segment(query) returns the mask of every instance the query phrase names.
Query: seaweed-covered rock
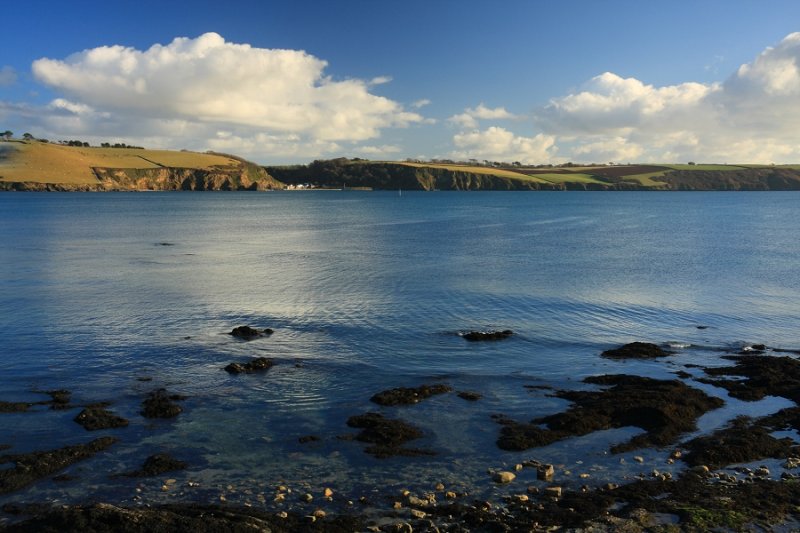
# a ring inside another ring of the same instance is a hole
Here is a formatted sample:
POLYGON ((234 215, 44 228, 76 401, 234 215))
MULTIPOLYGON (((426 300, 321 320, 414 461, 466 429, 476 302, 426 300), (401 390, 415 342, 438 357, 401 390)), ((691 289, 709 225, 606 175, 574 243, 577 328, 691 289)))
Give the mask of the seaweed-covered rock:
POLYGON ((229 334, 240 339, 249 340, 264 336, 268 336, 272 334, 274 330, 267 328, 262 330, 248 326, 238 326, 233 329, 229 334))
POLYGON ((252 373, 266 371, 270 369, 274 364, 273 360, 263 357, 258 357, 246 363, 231 363, 224 368, 224 370, 231 374, 252 373))
POLYGON ((384 406, 407 405, 414 404, 431 396, 451 392, 452 388, 444 384, 437 384, 433 385, 424 385, 414 388, 403 387, 391 389, 377 393, 370 398, 371 401, 380 405, 384 406))
POLYGON ((150 477, 159 475, 166 472, 186 469, 188 465, 186 462, 175 459, 171 455, 164 453, 160 453, 148 457, 144 462, 141 468, 123 475, 130 477, 150 477))
POLYGON ((371 412, 350 417, 347 421, 348 426, 363 430, 356 436, 356 440, 372 444, 364 450, 378 458, 384 458, 399 455, 406 456, 433 455, 433 452, 402 447, 406 442, 420 438, 424 435, 418 428, 401 420, 389 419, 378 413, 371 412))
POLYGON ((116 443, 117 439, 110 437, 102 437, 85 444, 70 446, 52 450, 0 456, 0 464, 15 463, 15 467, 0 469, 0 494, 10 493, 25 487, 40 479, 53 474, 76 462, 90 457, 116 443))
POLYGON ((730 464, 751 462, 766 458, 786 458, 792 455, 794 448, 794 442, 789 438, 778 439, 770 435, 770 431, 758 423, 755 423, 746 417, 738 417, 727 427, 716 431, 710 435, 698 437, 690 441, 683 446, 689 453, 682 459, 690 466, 705 465, 713 469, 723 467, 730 464))
POLYGON ((26 402, 14 402, 0 401, 0 413, 12 413, 25 412, 36 403, 26 402))
POLYGON ((725 356, 724 358, 736 362, 734 367, 724 367, 704 368, 705 373, 711 376, 740 376, 747 379, 701 379, 700 381, 727 389, 732 397, 747 401, 757 401, 768 395, 781 396, 800 404, 800 360, 787 356, 749 355, 740 356, 725 356))
POLYGON ((482 394, 472 391, 460 391, 457 395, 458 397, 468 401, 477 401, 482 398, 482 394))
POLYGON ((492 341, 505 339, 510 337, 514 334, 512 330, 503 330, 501 331, 471 331, 464 334, 462 336, 465 340, 472 341, 492 341))
POLYGON ((86 407, 75 417, 74 421, 82 426, 89 431, 105 429, 124 427, 128 426, 129 421, 102 407, 86 407))
POLYGON ((675 441, 680 434, 695 429, 695 422, 703 413, 724 405, 722 400, 690 387, 678 380, 661 380, 631 375, 605 375, 586 378, 584 382, 612 387, 599 391, 560 391, 555 395, 575 403, 565 412, 536 419, 527 424, 518 423, 504 419, 498 445, 501 449, 520 450, 542 446, 567 437, 584 435, 595 431, 628 426, 638 427, 646 431, 627 442, 612 447, 611 451, 617 453, 644 447, 668 445, 675 441))
POLYGON ((647 359, 670 356, 672 353, 663 349, 656 344, 641 342, 633 342, 622 346, 618 348, 604 351, 601 355, 604 357, 614 359, 647 359))
POLYGON ((157 389, 149 394, 142 404, 143 407, 141 413, 145 418, 173 418, 182 412, 182 408, 175 402, 186 399, 180 395, 169 395, 165 389, 157 389))

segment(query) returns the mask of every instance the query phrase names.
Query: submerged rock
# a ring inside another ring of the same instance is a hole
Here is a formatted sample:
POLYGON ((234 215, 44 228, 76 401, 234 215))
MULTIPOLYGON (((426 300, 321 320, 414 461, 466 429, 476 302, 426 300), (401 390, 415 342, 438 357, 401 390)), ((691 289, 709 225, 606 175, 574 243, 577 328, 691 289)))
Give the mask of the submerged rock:
POLYGON ((695 430, 695 422, 703 413, 724 405, 722 400, 690 387, 678 380, 659 380, 637 376, 623 375, 605 375, 586 378, 583 382, 601 385, 611 385, 609 389, 598 391, 558 391, 555 396, 572 401, 573 405, 565 412, 535 419, 529 423, 519 423, 503 418, 499 421, 503 426, 497 444, 503 450, 521 450, 543 446, 568 437, 584 435, 599 430, 632 426, 644 429, 644 433, 611 448, 613 454, 644 447, 665 446, 675 441, 681 433, 695 430))
POLYGON ((513 335, 513 330, 503 330, 501 331, 471 331, 462 335, 463 338, 469 341, 489 341, 505 339, 513 335))
POLYGON ((15 463, 15 467, 0 469, 0 494, 10 493, 25 487, 40 479, 51 475, 74 463, 90 457, 116 443, 117 439, 110 437, 102 437, 85 444, 64 447, 59 449, 27 453, 0 456, 0 464, 15 463))
POLYGON ((260 337, 264 336, 268 336, 272 334, 273 330, 268 328, 261 330, 247 326, 238 326, 233 329, 229 334, 235 337, 240 338, 245 340, 249 340, 260 337))
POLYGON ((373 395, 370 399, 373 402, 383 406, 408 405, 416 403, 431 396, 450 392, 454 389, 444 384, 436 384, 434 385, 424 385, 414 388, 409 388, 403 387, 386 390, 373 395))
POLYGON ((188 463, 176 459, 165 453, 160 453, 148 457, 144 462, 141 469, 124 474, 126 477, 150 477, 159 475, 166 472, 187 469, 188 463))
POLYGON ((398 455, 405 456, 434 455, 434 452, 422 450, 405 448, 402 446, 408 441, 417 439, 423 436, 422 431, 416 427, 401 420, 389 419, 378 413, 371 412, 350 417, 347 421, 348 426, 362 430, 355 438, 360 441, 373 444, 365 449, 366 452, 378 458, 385 458, 398 455))
POLYGON ((82 426, 87 430, 91 431, 96 430, 124 427, 129 426, 129 421, 102 407, 86 407, 75 417, 74 421, 82 426))
POLYGON ((662 357, 672 355, 672 352, 667 351, 655 344, 642 342, 635 342, 626 344, 619 348, 604 351, 600 356, 613 359, 626 359, 630 358, 641 359, 646 359, 662 357))
POLYGON ((0 401, 0 413, 10 413, 25 412, 36 403, 24 402, 12 402, 0 401))
POLYGON ((258 357, 246 363, 231 363, 224 368, 224 370, 231 374, 252 373, 269 370, 274 364, 273 360, 263 357, 258 357))
POLYGON ((479 401, 483 396, 479 393, 471 391, 462 391, 457 394, 458 397, 468 401, 479 401))
POLYGON ((143 408, 141 412, 142 416, 149 418, 173 418, 182 412, 182 408, 175 402, 186 398, 180 395, 169 395, 165 389, 157 389, 149 394, 142 404, 143 408))

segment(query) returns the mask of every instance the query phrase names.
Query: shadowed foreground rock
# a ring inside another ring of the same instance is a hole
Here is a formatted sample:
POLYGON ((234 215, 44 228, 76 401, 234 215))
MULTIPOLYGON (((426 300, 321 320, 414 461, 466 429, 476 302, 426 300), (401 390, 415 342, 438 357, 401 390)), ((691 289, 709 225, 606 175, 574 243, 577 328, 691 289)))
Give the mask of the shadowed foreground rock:
POLYGON ((701 379, 700 381, 727 389, 734 398, 747 401, 757 401, 768 395, 781 396, 800 404, 800 360, 787 356, 749 355, 742 356, 725 356, 724 359, 736 362, 734 367, 722 367, 704 368, 705 373, 711 376, 739 376, 747 379, 701 379))
POLYGON ((281 518, 272 513, 261 512, 252 508, 185 504, 167 505, 146 509, 139 508, 135 509, 120 507, 104 503, 92 505, 51 509, 37 512, 36 516, 25 521, 9 526, 8 532, 62 533, 69 531, 113 532, 118 533, 149 533, 154 531, 176 533, 232 533, 321 531, 335 533, 362 531, 366 528, 362 519, 345 515, 310 522, 307 517, 293 513, 281 518))
POLYGON ((90 457, 116 443, 117 439, 110 437, 102 437, 85 444, 64 447, 59 449, 22 454, 6 455, 0 456, 0 464, 15 463, 13 468, 0 469, 0 494, 12 492, 25 487, 40 479, 53 474, 74 463, 90 457))
POLYGON ((663 349, 657 345, 650 343, 638 342, 635 342, 624 345, 619 348, 604 351, 600 356, 613 359, 647 359, 670 356, 672 353, 663 349))
POLYGON ((527 424, 518 423, 507 419, 501 419, 502 428, 498 446, 506 450, 522 450, 543 446, 568 437, 584 435, 595 431, 630 426, 639 427, 647 432, 611 448, 613 454, 644 447, 663 446, 673 443, 682 433, 694 430, 696 420, 705 412, 722 406, 724 402, 720 398, 712 397, 677 380, 659 380, 637 376, 623 375, 605 375, 587 378, 583 382, 601 385, 612 385, 609 389, 598 391, 558 391, 556 396, 575 402, 566 412, 536 419, 527 424))
POLYGON ((385 406, 408 405, 413 404, 435 395, 451 392, 453 389, 447 385, 443 384, 437 384, 433 385, 424 385, 414 388, 409 388, 403 387, 391 389, 377 393, 370 398, 371 401, 380 405, 385 406))

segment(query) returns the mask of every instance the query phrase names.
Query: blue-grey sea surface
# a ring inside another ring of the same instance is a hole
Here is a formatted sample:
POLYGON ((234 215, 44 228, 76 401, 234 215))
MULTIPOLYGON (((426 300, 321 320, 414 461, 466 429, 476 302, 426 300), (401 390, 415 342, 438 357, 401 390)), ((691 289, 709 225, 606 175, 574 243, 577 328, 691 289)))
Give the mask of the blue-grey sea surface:
MULTIPOLYGON (((0 401, 38 401, 48 398, 37 391, 69 389, 75 405, 109 401, 111 410, 131 420, 128 428, 89 433, 72 420, 80 408, 0 414, 0 442, 14 454, 87 442, 103 434, 121 438, 105 452, 67 468, 71 481, 43 480, 0 501, 151 503, 165 501, 226 501, 271 506, 275 485, 286 485, 318 494, 323 486, 353 497, 407 489, 430 490, 439 482, 452 489, 490 497, 498 491, 487 472, 533 459, 557 464, 558 483, 571 487, 621 481, 654 469, 678 472, 683 466, 664 463, 670 450, 644 450, 613 456, 608 447, 640 432, 635 428, 604 431, 523 452, 502 452, 496 445, 500 427, 490 416, 498 413, 522 421, 565 410, 570 404, 553 396, 553 389, 591 388, 582 378, 605 373, 630 373, 673 379, 680 369, 700 377, 703 371, 688 365, 725 365, 720 355, 755 343, 800 350, 800 194, 788 192, 728 193, 581 192, 567 193, 318 191, 257 193, 6 193, 0 201, 0 401), (364 453, 364 444, 341 437, 355 434, 346 418, 372 410, 413 423, 426 434, 409 445, 437 452, 436 456, 377 459, 364 453), (441 383, 483 395, 476 403, 448 393, 406 407, 379 407, 369 397, 386 388, 441 383), (677 354, 654 362, 616 361, 599 357, 602 351, 634 340, 672 345, 677 354), (159 387, 187 396, 181 414, 173 420, 146 420, 139 413, 144 395, 159 387), (138 468, 148 455, 164 451, 188 462, 190 468, 150 480, 111 477, 138 468), (276 365, 264 374, 230 375, 222 367, 259 356, 272 358, 276 365), (471 343, 459 336, 460 331, 512 329, 515 336, 502 342, 471 343), (245 342, 226 334, 239 324, 275 330, 272 336, 245 342), (297 440, 310 434, 321 440, 302 444, 297 440)), ((685 378, 689 384, 726 399, 726 406, 701 418, 698 432, 713 431, 739 412, 758 416, 789 404, 776 398, 750 404, 730 399, 723 390, 685 378)), ((523 470, 519 487, 538 484, 535 471, 523 470)))

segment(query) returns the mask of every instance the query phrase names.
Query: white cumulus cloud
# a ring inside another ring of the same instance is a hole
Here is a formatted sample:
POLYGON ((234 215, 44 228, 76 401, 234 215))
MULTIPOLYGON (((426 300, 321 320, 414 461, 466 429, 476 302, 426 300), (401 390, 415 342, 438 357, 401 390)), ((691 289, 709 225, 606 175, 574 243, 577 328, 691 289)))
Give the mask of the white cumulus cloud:
POLYGON ((545 133, 557 136, 561 153, 569 153, 573 159, 586 161, 635 160, 642 162, 670 162, 686 160, 775 163, 800 161, 800 130, 796 126, 800 120, 800 32, 788 35, 777 46, 767 48, 751 62, 741 65, 725 82, 706 84, 691 82, 659 87, 647 84, 635 78, 626 78, 607 72, 592 79, 578 92, 551 100, 536 116, 537 123, 545 133))
POLYGON ((550 135, 538 134, 533 137, 519 136, 508 130, 500 127, 493 126, 481 131, 464 132, 454 135, 453 140, 456 150, 450 155, 455 159, 461 160, 474 159, 509 162, 518 161, 524 164, 538 164, 552 161, 555 156, 555 137, 550 135))
MULTIPOLYGON (((157 126, 162 121, 183 122, 195 126, 195 137, 187 127, 185 142, 198 142, 197 134, 210 133, 208 141, 221 142, 212 134, 219 130, 231 130, 234 138, 246 140, 245 148, 263 138, 271 142, 292 133, 300 136, 300 143, 314 148, 315 156, 320 149, 344 142, 357 142, 380 137, 381 129, 423 123, 425 119, 392 100, 372 93, 370 87, 390 82, 391 77, 383 76, 368 80, 349 79, 338 81, 325 73, 327 62, 303 51, 256 48, 250 45, 227 42, 217 33, 207 33, 196 38, 180 37, 165 45, 156 44, 145 50, 119 46, 104 46, 79 52, 64 59, 41 58, 31 65, 35 78, 63 95, 74 106, 86 106, 101 112, 107 112, 121 123, 136 123, 129 130, 145 125, 157 126)), ((87 129, 94 126, 86 115, 87 129)), ((150 131, 149 135, 160 135, 159 131, 150 131)))
POLYGON ((518 118, 503 107, 491 108, 486 107, 482 102, 477 107, 465 109, 463 113, 451 116, 448 121, 464 129, 476 129, 479 125, 479 120, 508 119, 513 119, 518 118))

